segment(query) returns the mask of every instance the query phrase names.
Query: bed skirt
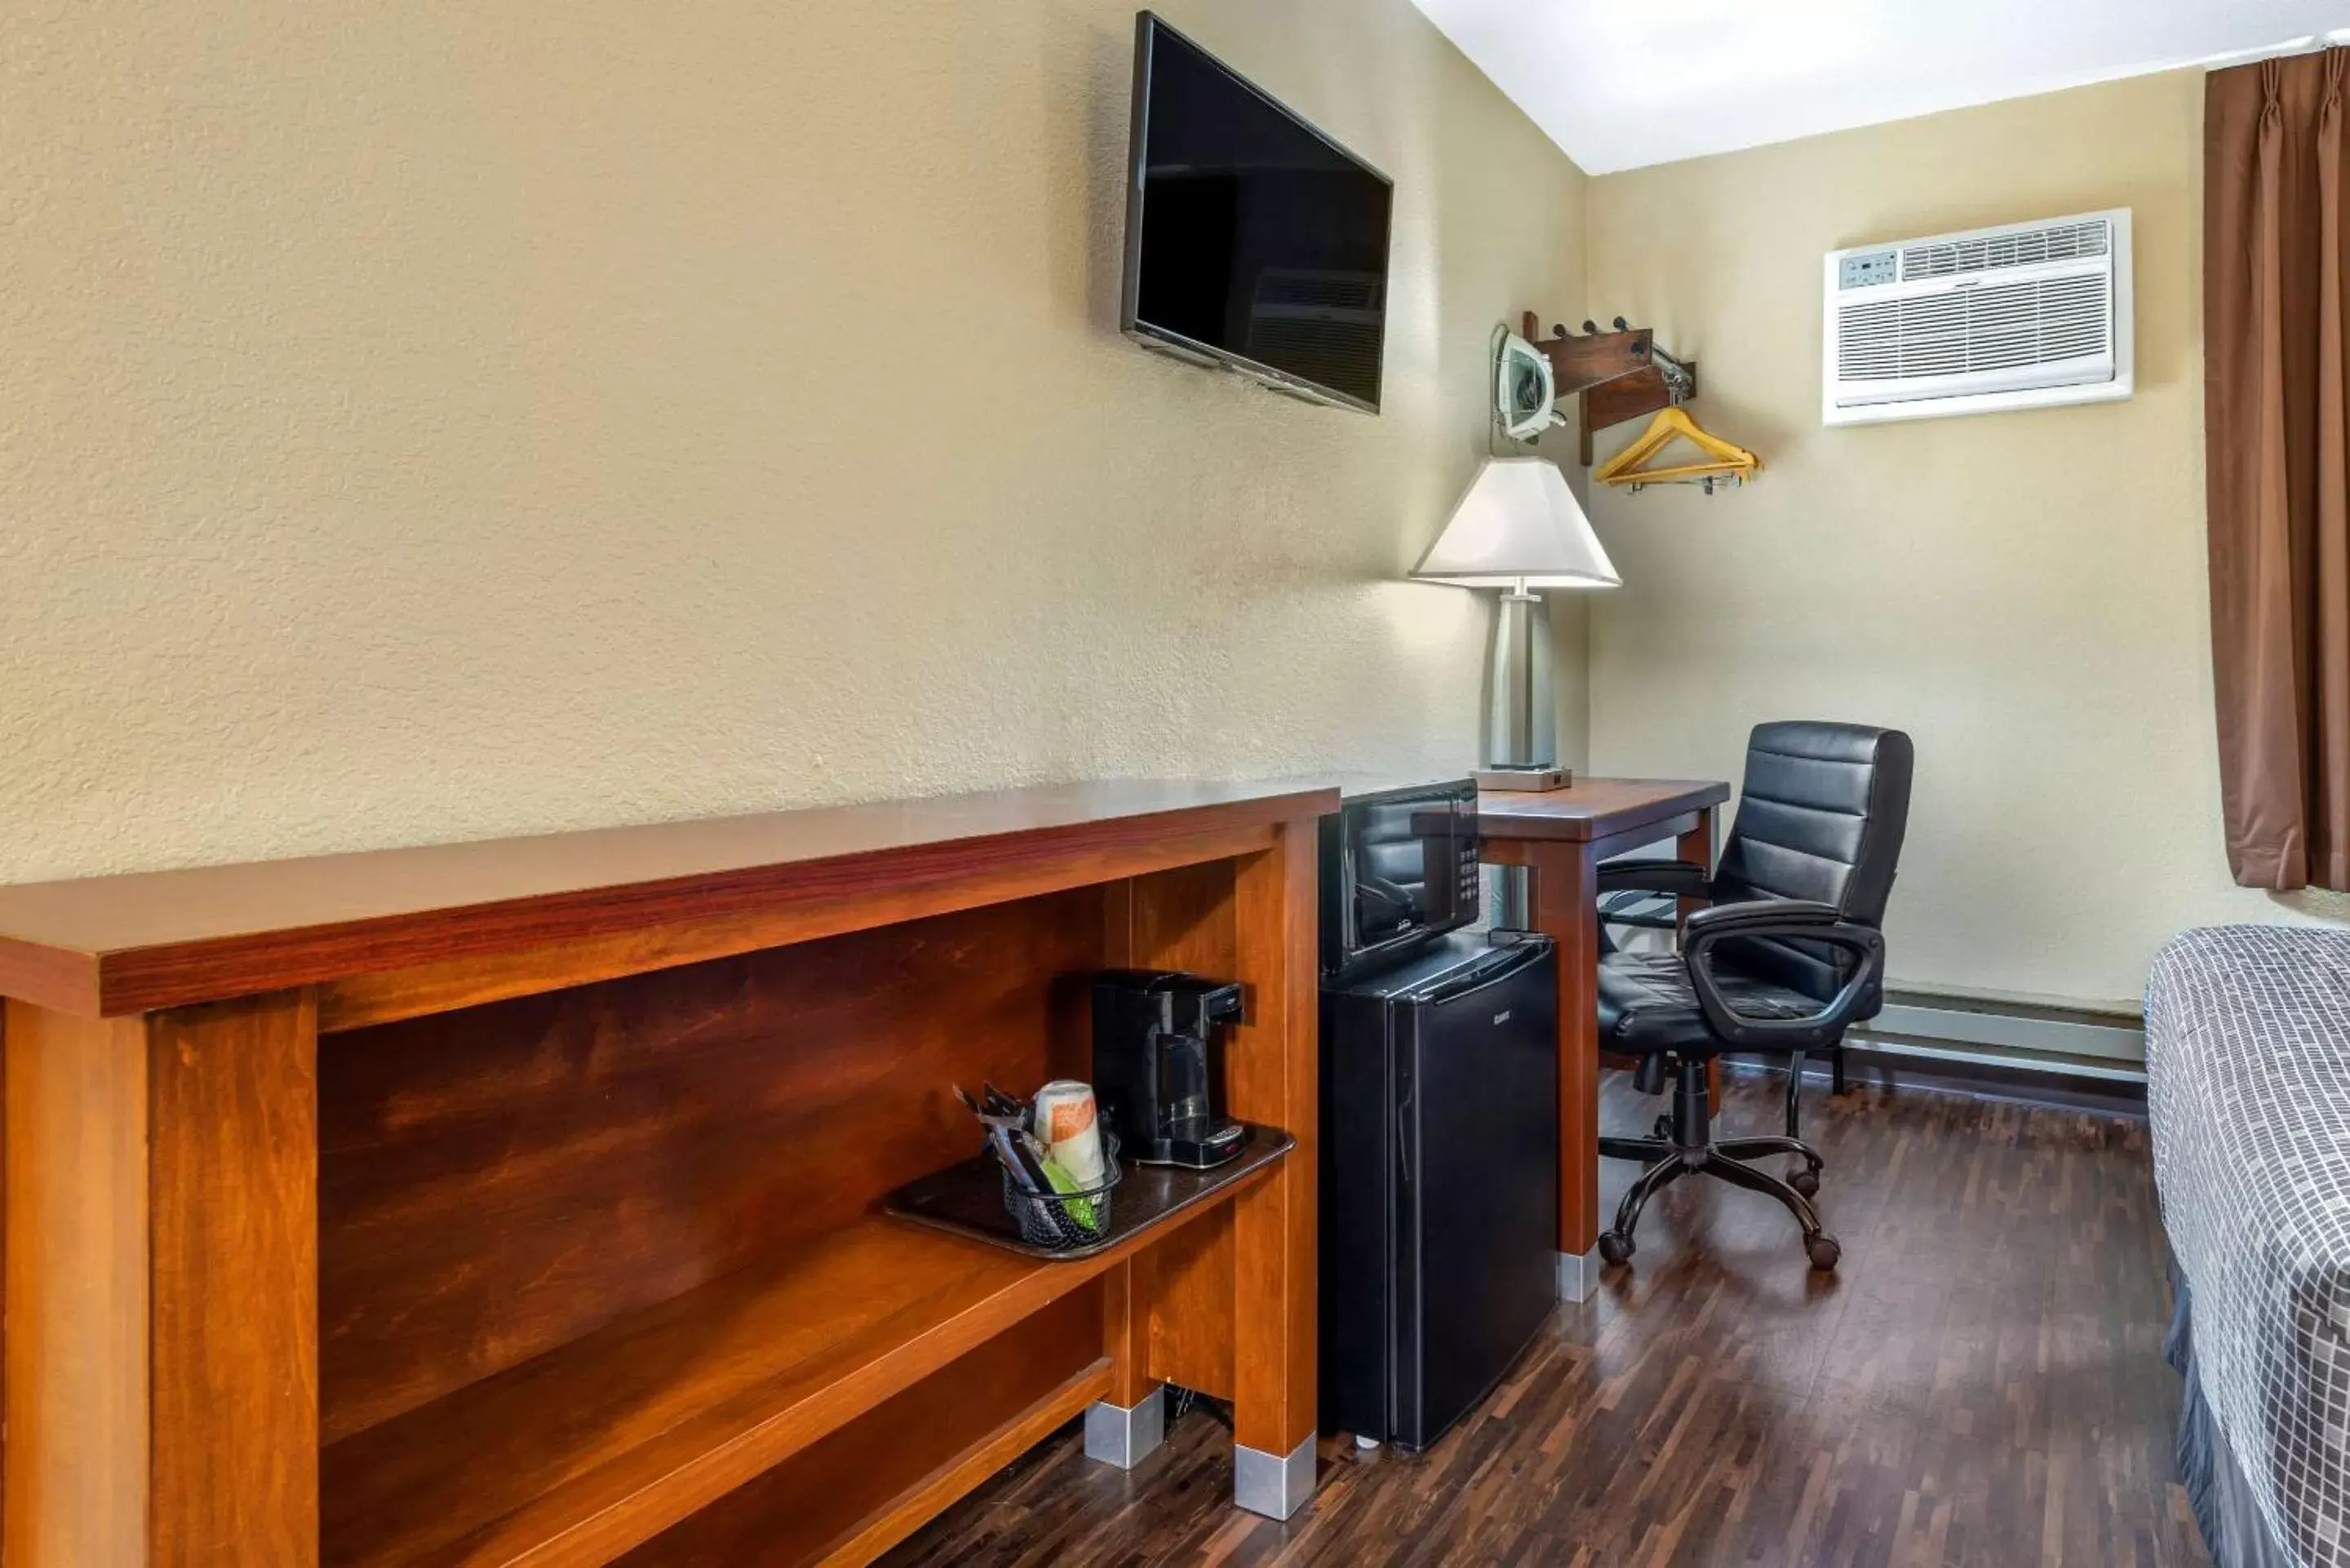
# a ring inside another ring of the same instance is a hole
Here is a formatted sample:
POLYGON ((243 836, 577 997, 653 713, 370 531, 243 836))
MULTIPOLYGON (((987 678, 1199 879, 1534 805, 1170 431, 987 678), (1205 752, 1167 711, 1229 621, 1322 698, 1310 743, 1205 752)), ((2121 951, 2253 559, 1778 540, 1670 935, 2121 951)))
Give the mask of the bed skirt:
POLYGON ((2296 1559, 2279 1543, 2269 1530, 2243 1469, 2220 1429, 2200 1386, 2193 1348, 2191 1287, 2173 1261, 2170 1271, 2174 1297, 2173 1317, 2164 1348, 2165 1357, 2185 1382, 2177 1444, 2177 1463, 2197 1524, 2217 1568, 2301 1568, 2296 1559))

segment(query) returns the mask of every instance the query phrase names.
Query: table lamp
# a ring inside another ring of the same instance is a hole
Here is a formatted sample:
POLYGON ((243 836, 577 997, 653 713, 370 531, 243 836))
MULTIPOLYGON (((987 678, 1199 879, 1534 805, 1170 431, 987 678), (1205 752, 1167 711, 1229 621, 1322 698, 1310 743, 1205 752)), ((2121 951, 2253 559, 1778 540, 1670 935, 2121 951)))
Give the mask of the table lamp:
POLYGON ((1535 773, 1558 767, 1550 637, 1542 622, 1540 589, 1615 587, 1622 581, 1558 468, 1547 460, 1530 456, 1489 458, 1411 575, 1416 579, 1471 587, 1501 587, 1492 658, 1485 756, 1489 769, 1535 773))

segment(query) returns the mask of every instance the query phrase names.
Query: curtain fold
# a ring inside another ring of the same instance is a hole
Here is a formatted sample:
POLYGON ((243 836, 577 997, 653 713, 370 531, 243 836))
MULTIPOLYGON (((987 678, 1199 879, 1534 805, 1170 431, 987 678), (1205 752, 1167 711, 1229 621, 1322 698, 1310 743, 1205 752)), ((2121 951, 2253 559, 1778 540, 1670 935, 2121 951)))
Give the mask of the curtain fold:
POLYGON ((2350 888, 2350 364, 2345 342, 2343 102, 2350 48, 2211 72, 2206 88, 2205 294, 2207 495, 2217 712, 2228 857, 2238 883, 2279 890, 2350 888))

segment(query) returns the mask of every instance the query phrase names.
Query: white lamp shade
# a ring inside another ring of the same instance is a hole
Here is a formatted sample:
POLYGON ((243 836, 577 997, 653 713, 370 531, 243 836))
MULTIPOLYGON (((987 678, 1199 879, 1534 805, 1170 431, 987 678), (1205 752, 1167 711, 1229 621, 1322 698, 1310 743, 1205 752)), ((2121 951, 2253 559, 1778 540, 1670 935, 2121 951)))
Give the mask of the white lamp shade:
POLYGON ((1438 537, 1411 573, 1414 578, 1472 587, 1536 588, 1617 587, 1621 580, 1557 466, 1539 457, 1489 458, 1438 537))

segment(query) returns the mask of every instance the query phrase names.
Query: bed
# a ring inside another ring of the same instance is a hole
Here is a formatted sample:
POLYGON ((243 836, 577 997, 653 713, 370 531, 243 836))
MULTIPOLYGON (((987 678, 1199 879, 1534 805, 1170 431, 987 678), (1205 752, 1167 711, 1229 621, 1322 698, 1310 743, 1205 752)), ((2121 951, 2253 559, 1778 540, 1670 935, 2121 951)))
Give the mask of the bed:
POLYGON ((2147 994, 2147 1054, 2157 1180, 2178 1288, 2168 1354, 2187 1381, 2179 1440, 2180 1470, 2199 1525, 2220 1568, 2350 1568, 2350 932, 2272 926, 2232 926, 2190 930, 2162 950, 2151 968, 2147 994))

